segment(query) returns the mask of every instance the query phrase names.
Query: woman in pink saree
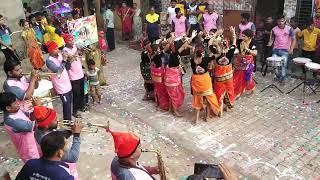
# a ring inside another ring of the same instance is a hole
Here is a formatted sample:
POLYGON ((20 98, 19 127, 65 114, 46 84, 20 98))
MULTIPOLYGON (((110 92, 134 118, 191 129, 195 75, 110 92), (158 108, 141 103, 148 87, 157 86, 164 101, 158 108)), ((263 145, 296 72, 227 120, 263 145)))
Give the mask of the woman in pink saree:
MULTIPOLYGON (((153 60, 153 65, 151 68, 151 73, 152 79, 154 83, 154 95, 157 106, 159 109, 167 111, 169 108, 169 96, 164 83, 164 77, 165 71, 162 60, 163 54, 158 52, 156 52, 157 54, 153 57, 152 62, 153 60)), ((160 48, 157 49, 160 50, 160 48)))
POLYGON ((185 93, 182 84, 182 73, 183 71, 180 65, 179 55, 174 53, 170 55, 168 67, 166 68, 164 77, 164 81, 169 97, 169 111, 173 111, 173 115, 179 117, 183 116, 179 113, 178 109, 181 107, 182 103, 183 105, 185 93))
POLYGON ((123 2, 121 7, 117 10, 117 13, 121 20, 122 24, 122 39, 125 40, 129 40, 132 30, 132 26, 133 22, 132 18, 134 14, 134 11, 129 7, 126 6, 128 5, 124 2, 123 2))

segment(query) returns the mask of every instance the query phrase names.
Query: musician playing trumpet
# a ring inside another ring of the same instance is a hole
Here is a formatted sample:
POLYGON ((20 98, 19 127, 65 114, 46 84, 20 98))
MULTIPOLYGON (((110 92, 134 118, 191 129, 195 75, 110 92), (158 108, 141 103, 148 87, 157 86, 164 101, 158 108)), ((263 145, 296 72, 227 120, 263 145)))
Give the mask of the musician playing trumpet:
POLYGON ((140 138, 134 134, 130 132, 116 132, 106 127, 107 132, 110 132, 114 139, 115 151, 117 155, 113 160, 111 164, 112 180, 155 180, 155 178, 151 175, 155 174, 159 174, 159 167, 145 167, 141 165, 138 161, 141 155, 140 138))
POLYGON ((27 103, 24 101, 31 100, 35 89, 37 89, 39 84, 40 77, 38 72, 34 70, 30 73, 30 78, 28 78, 23 75, 23 71, 21 65, 19 61, 11 60, 9 60, 4 62, 4 70, 8 78, 4 81, 3 88, 5 92, 10 92, 14 94, 17 98, 19 104, 21 108, 24 112, 28 112, 32 109, 32 105, 31 103, 27 103))
POLYGON ((82 68, 81 57, 82 53, 80 48, 76 46, 73 42, 73 37, 69 34, 64 34, 63 37, 66 44, 64 49, 63 50, 63 54, 67 57, 67 61, 71 62, 70 63, 70 69, 67 69, 67 70, 72 87, 73 99, 73 116, 80 119, 81 115, 77 112, 81 110, 84 111, 84 73, 82 68))
POLYGON ((72 88, 70 80, 68 75, 67 70, 70 69, 70 62, 67 62, 59 51, 58 46, 55 42, 51 41, 50 41, 46 43, 47 51, 49 52, 49 56, 46 61, 46 64, 49 70, 49 72, 57 73, 57 75, 53 75, 51 76, 51 80, 53 84, 53 86, 58 95, 59 95, 63 105, 63 118, 66 120, 71 120, 72 118, 72 88))
POLYGON ((75 120, 74 124, 71 127, 71 131, 69 130, 57 130, 58 124, 57 116, 57 112, 53 109, 48 108, 40 105, 41 103, 39 100, 37 103, 38 105, 34 107, 33 117, 36 121, 37 127, 35 131, 35 138, 38 144, 40 145, 41 140, 48 134, 52 132, 57 131, 63 136, 68 139, 72 134, 73 136, 72 145, 70 149, 66 149, 62 158, 62 161, 68 164, 71 175, 76 179, 78 179, 78 175, 76 167, 76 164, 79 158, 80 150, 80 146, 81 142, 80 133, 83 127, 83 125, 79 120, 75 120))

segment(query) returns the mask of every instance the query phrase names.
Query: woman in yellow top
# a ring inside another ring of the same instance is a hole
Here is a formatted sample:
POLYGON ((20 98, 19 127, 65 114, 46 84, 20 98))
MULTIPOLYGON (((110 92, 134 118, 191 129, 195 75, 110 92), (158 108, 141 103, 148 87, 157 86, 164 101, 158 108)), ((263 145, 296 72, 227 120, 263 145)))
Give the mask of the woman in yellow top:
POLYGON ((21 19, 19 24, 22 28, 23 26, 22 36, 25 42, 27 50, 28 57, 30 58, 30 61, 35 70, 36 69, 41 69, 44 64, 42 52, 40 47, 38 43, 36 38, 34 29, 32 28, 30 28, 28 21, 24 20, 26 19, 21 19))
POLYGON ((47 36, 51 39, 50 40, 55 42, 58 46, 59 50, 60 49, 64 46, 64 41, 61 35, 60 36, 61 32, 62 31, 58 32, 60 31, 54 27, 53 24, 53 18, 55 17, 50 17, 52 18, 48 18, 48 25, 45 26, 45 30, 47 34, 48 32, 47 36))

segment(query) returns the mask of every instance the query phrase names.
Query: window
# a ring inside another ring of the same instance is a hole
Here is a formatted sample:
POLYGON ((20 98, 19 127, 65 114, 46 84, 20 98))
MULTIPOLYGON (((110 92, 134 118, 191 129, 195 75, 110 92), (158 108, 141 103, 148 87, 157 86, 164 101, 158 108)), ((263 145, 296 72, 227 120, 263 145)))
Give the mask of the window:
POLYGON ((308 20, 312 18, 312 9, 313 5, 312 0, 297 0, 297 4, 296 15, 298 21, 299 27, 304 27, 308 20))

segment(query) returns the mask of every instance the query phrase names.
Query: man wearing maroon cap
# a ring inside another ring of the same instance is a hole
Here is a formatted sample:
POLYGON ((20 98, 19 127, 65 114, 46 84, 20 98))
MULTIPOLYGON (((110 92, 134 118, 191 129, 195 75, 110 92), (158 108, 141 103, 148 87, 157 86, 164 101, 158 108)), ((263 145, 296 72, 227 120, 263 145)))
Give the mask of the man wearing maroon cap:
POLYGON ((63 54, 66 55, 67 59, 71 66, 67 71, 71 82, 72 87, 73 101, 72 112, 73 110, 73 116, 77 118, 81 118, 81 115, 77 112, 80 110, 84 110, 84 73, 82 67, 81 60, 80 56, 82 56, 82 53, 80 48, 76 46, 73 42, 73 37, 69 34, 64 34, 63 37, 66 44, 63 50, 63 54))
POLYGON ((65 61, 66 59, 60 52, 59 54, 58 46, 55 42, 51 41, 50 41, 46 43, 47 50, 49 54, 49 56, 46 61, 46 64, 49 70, 49 72, 56 73, 57 73, 57 75, 53 75, 51 76, 51 80, 53 84, 53 86, 58 95, 59 95, 63 105, 63 116, 64 120, 71 120, 72 116, 72 88, 70 80, 67 72, 70 68, 70 62, 65 61))
POLYGON ((128 132, 115 132, 107 128, 107 132, 110 132, 113 137, 114 141, 115 151, 117 155, 113 160, 111 166, 112 180, 156 180, 151 174, 159 174, 159 167, 145 167, 141 165, 138 161, 141 155, 140 140, 135 134, 128 132))

